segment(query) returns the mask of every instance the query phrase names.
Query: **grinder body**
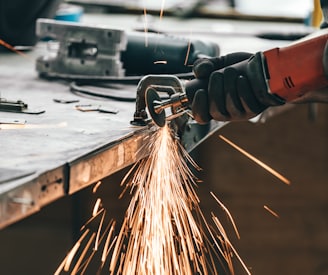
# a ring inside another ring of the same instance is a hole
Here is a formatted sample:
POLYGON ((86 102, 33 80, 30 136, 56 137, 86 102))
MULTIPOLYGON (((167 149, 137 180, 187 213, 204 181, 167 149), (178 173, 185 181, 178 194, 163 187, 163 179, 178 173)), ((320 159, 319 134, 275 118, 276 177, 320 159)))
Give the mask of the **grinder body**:
POLYGON ((264 57, 263 64, 270 94, 275 94, 282 98, 288 102, 292 101, 304 95, 305 93, 328 86, 328 80, 326 76, 324 67, 325 49, 326 43, 328 39, 328 33, 314 38, 304 40, 286 47, 280 48, 276 48, 263 52, 264 57))

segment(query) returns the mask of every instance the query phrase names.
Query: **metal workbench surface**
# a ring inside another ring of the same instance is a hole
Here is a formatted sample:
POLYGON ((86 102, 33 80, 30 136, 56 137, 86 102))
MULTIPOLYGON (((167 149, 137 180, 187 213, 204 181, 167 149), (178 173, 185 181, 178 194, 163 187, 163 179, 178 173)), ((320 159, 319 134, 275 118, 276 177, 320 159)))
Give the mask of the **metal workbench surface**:
POLYGON ((145 139, 153 131, 145 127, 132 127, 129 122, 132 118, 135 107, 135 102, 109 101, 83 97, 70 92, 68 82, 60 81, 51 81, 40 79, 35 69, 35 58, 45 46, 40 44, 32 51, 23 56, 7 52, 1 53, 0 74, 0 85, 1 97, 9 101, 21 100, 28 104, 28 109, 35 110, 45 110, 40 114, 31 114, 7 112, 0 112, 0 142, 1 146, 0 157, 0 228, 38 210, 44 205, 62 196, 66 193, 72 193, 108 175, 133 163, 140 157, 137 153, 145 139), (76 104, 86 105, 93 104, 117 110, 117 114, 97 112, 82 112, 74 108, 76 104), (78 100, 78 103, 63 104, 55 102, 54 99, 65 100, 78 100), (11 124, 6 122, 25 122, 25 124, 11 124))
MULTIPOLYGON (((45 52, 46 45, 43 41, 23 56, 12 52, 0 52, 0 97, 11 101, 22 100, 33 110, 45 110, 40 114, 30 114, 7 112, 0 112, 0 229, 32 214, 53 201, 67 194, 71 194, 135 162, 148 153, 139 150, 155 129, 147 127, 134 127, 130 125, 135 108, 135 102, 128 102, 90 98, 75 94, 70 91, 69 82, 55 80, 51 81, 39 78, 37 71, 35 70, 36 58, 45 52), (76 104, 86 105, 91 104, 119 110, 117 114, 94 112, 82 112, 74 108, 76 104), (53 99, 66 100, 78 100, 78 103, 58 103, 53 99), (8 122, 25 121, 25 124, 8 124, 8 122)), ((229 34, 210 36, 210 40, 215 38, 224 53, 239 50, 248 50, 257 51, 277 44, 253 36, 229 34)), ((194 26, 187 22, 183 24, 175 19, 167 19, 161 20, 153 21, 155 28, 162 28, 162 26, 175 31, 189 33, 189 29, 176 27, 177 25, 196 29, 199 35, 203 29, 205 35, 210 30, 215 31, 235 27, 234 23, 211 21, 211 27, 204 21, 193 20, 194 26)), ((104 23, 125 28, 138 25, 140 16, 88 15, 83 19, 88 23, 104 23)), ((131 93, 135 92, 134 88, 130 86, 131 93)), ((239 34, 244 29, 238 29, 239 34)), ((279 24, 274 25, 279 29, 279 24)))

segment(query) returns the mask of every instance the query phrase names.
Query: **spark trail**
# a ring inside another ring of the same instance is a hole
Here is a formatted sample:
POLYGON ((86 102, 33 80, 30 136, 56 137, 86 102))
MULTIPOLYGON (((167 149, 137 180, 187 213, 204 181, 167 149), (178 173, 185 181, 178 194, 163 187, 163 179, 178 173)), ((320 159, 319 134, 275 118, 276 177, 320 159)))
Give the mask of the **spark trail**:
MULTIPOLYGON (((87 243, 82 251, 78 253, 77 249, 83 246, 76 244, 55 273, 60 274, 62 268, 70 266, 64 261, 69 258, 71 262, 75 253, 76 263, 71 274, 75 274, 80 270, 83 274, 94 255, 100 249, 101 257, 99 269, 105 269, 107 274, 150 274, 154 275, 183 274, 234 274, 232 255, 235 255, 245 269, 247 274, 249 272, 229 240, 218 218, 212 212, 212 219, 209 223, 200 209, 200 202, 194 188, 198 182, 193 174, 188 163, 198 168, 191 158, 173 135, 169 127, 165 126, 157 131, 148 144, 149 156, 138 163, 133 167, 122 182, 125 187, 125 192, 130 191, 132 197, 121 226, 115 237, 114 228, 116 223, 112 221, 104 228, 105 209, 101 207, 101 202, 97 200, 92 217, 83 228, 89 231, 89 224, 98 220, 98 229, 88 232, 88 241, 85 232, 83 236, 87 243), (91 247, 90 243, 94 243, 93 250, 87 256, 86 247, 91 247)), ((231 218, 230 214, 220 203, 220 207, 231 218)), ((70 272, 69 268, 65 268, 65 272, 70 272)))
POLYGON ((4 47, 13 52, 26 58, 30 58, 30 57, 21 51, 18 50, 13 46, 9 44, 5 41, 0 38, 0 45, 4 46, 4 47))
POLYGON ((272 168, 253 156, 254 155, 252 155, 244 150, 240 147, 225 137, 221 135, 219 135, 219 139, 220 138, 226 142, 228 144, 247 157, 254 162, 280 180, 284 183, 288 185, 290 185, 290 181, 285 177, 272 168))

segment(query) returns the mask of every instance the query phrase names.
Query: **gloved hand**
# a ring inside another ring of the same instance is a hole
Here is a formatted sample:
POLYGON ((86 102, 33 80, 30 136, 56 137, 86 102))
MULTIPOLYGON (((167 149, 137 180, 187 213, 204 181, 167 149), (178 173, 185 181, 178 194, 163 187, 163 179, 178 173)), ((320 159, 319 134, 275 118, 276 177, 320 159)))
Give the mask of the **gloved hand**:
POLYGON ((194 117, 199 123, 206 123, 213 119, 220 121, 235 120, 245 120, 255 116, 263 111, 268 107, 284 104, 284 100, 275 95, 269 93, 266 81, 267 78, 263 68, 263 56, 260 52, 253 55, 249 53, 238 52, 215 58, 197 60, 194 64, 193 69, 196 78, 201 79, 208 79, 208 90, 201 89, 196 91, 192 104, 192 109, 194 117))

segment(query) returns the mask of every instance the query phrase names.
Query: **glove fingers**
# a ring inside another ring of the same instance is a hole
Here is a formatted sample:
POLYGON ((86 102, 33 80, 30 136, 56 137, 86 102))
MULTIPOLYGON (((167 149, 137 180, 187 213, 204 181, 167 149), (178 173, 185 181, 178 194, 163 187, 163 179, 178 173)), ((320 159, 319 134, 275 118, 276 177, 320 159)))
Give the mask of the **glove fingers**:
POLYGON ((216 120, 227 120, 228 117, 229 119, 229 112, 227 111, 226 104, 226 94, 225 92, 226 90, 224 86, 224 76, 222 72, 220 71, 216 71, 211 74, 208 88, 208 92, 209 108, 211 116, 216 120))
POLYGON ((231 117, 242 117, 245 112, 245 110, 241 101, 237 86, 237 80, 239 75, 237 71, 233 68, 229 67, 224 71, 224 88, 226 92, 225 93, 229 95, 226 102, 227 104, 227 110, 229 113, 231 117))
POLYGON ((196 60, 193 65, 193 71, 196 77, 199 78, 208 78, 213 71, 221 69, 227 66, 234 65, 232 64, 238 63, 251 57, 253 55, 252 54, 244 52, 237 52, 239 53, 234 53, 219 57, 209 58, 201 58, 196 60))
POLYGON ((225 56, 223 56, 223 62, 220 63, 220 67, 221 66, 219 69, 238 63, 242 61, 250 58, 253 54, 245 52, 240 52, 236 53, 228 54, 225 56))
POLYGON ((196 60, 193 65, 193 72, 197 79, 198 78, 208 78, 212 72, 216 70, 216 65, 215 67, 216 59, 220 59, 218 58, 212 58, 208 59, 206 58, 202 58, 196 60))
POLYGON ((197 122, 201 124, 205 124, 209 122, 212 118, 210 114, 209 113, 209 103, 208 96, 206 91, 202 89, 199 89, 195 94, 192 104, 192 110, 194 118, 197 122))
POLYGON ((264 110, 268 107, 260 103, 252 91, 252 89, 246 77, 242 76, 239 76, 236 83, 239 96, 247 106, 249 110, 255 114, 258 114, 264 111, 264 110))

